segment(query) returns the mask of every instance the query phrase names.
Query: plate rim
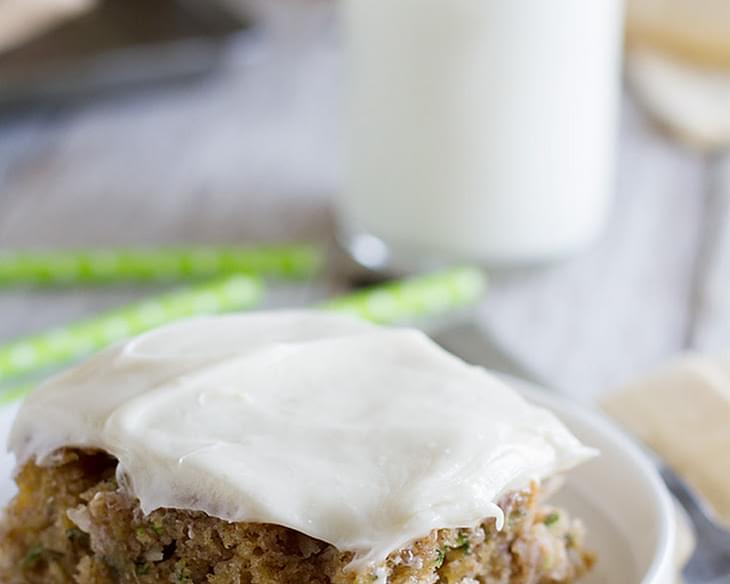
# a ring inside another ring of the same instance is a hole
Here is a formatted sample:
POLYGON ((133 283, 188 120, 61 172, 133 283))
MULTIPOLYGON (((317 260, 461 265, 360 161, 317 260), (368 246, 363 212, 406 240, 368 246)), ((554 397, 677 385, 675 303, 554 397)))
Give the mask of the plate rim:
POLYGON ((558 414, 562 411, 571 416, 584 419, 600 432, 608 437, 627 457, 649 486, 654 495, 654 501, 659 521, 659 532, 657 544, 652 563, 642 577, 641 584, 662 584, 669 566, 672 566, 676 547, 676 525, 673 519, 675 512, 671 496, 658 471, 655 464, 635 439, 613 421, 600 411, 571 400, 566 396, 546 389, 536 384, 511 375, 493 372, 508 383, 527 399, 558 414))

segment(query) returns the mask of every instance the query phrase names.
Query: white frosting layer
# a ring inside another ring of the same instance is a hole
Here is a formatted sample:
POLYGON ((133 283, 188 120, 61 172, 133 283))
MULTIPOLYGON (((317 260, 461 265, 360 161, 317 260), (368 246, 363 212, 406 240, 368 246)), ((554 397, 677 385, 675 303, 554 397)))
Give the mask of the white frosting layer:
POLYGON ((147 513, 162 507, 201 511, 226 520, 281 524, 357 554, 356 567, 384 559, 388 553, 437 528, 471 527, 490 515, 502 519, 495 502, 502 493, 569 468, 593 455, 551 413, 530 405, 497 378, 444 352, 419 331, 390 329, 320 312, 272 312, 190 320, 162 328, 110 349, 42 385, 25 401, 13 429, 9 445, 21 465, 35 456, 42 464, 60 446, 100 448, 120 459, 120 471, 147 513))

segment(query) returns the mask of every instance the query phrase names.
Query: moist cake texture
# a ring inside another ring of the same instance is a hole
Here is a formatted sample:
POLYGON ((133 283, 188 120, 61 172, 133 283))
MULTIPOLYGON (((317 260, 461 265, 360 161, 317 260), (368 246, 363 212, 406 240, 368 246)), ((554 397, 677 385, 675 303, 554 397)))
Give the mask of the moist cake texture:
POLYGON ((7 511, 0 536, 0 583, 126 583, 307 584, 552 584, 573 582, 590 566, 578 524, 541 500, 541 486, 594 455, 552 413, 531 404, 496 377, 443 351, 420 331, 381 327, 341 316, 314 311, 284 311, 188 320, 153 331, 107 350, 41 385, 26 398, 13 425, 9 445, 17 460, 19 494, 7 511))
POLYGON ((116 460, 102 453, 66 451, 57 454, 54 466, 41 468, 30 462, 18 476, 20 493, 9 509, 0 536, 0 581, 6 584, 151 584, 155 583, 228 584, 546 584, 575 582, 594 562, 591 554, 583 550, 583 528, 563 511, 541 502, 538 486, 508 494, 499 502, 506 515, 504 530, 497 531, 493 517, 472 529, 436 529, 408 546, 390 554, 385 562, 359 574, 346 569, 353 554, 340 552, 332 546, 287 528, 273 525, 225 522, 202 513, 162 509, 145 516, 134 499, 115 479, 116 460))

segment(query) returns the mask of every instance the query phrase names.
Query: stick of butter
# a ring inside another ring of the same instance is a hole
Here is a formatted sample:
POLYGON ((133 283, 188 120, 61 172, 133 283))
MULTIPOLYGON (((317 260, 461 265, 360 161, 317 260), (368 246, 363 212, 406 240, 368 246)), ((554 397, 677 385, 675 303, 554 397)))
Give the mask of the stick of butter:
POLYGON ((642 103, 660 124, 678 138, 696 148, 709 151, 726 148, 730 141, 730 70, 699 67, 685 62, 651 48, 639 48, 630 52, 626 64, 626 75, 635 93, 642 103))
POLYGON ((730 142, 730 6, 729 0, 629 0, 627 20, 628 57, 626 70, 629 81, 640 100, 660 123, 678 137, 693 146, 706 150, 725 148, 730 142))
POLYGON ((630 47, 651 47, 689 62, 718 67, 730 68, 730 3, 726 0, 630 0, 628 4, 627 33, 630 47))
POLYGON ((730 355, 716 357, 689 355, 657 372, 628 385, 609 395, 602 404, 605 410, 661 456, 695 488, 701 493, 715 510, 720 519, 730 524, 730 355))

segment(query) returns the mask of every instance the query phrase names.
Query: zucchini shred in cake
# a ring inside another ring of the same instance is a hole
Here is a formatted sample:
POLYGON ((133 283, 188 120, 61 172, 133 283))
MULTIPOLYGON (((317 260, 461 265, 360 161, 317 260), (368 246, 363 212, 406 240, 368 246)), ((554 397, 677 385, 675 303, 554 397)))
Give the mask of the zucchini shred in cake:
POLYGON ((583 548, 583 526, 545 500, 552 478, 593 456, 551 413, 531 405, 498 379, 447 354, 416 330, 386 328, 315 311, 257 313, 190 320, 157 330, 110 349, 42 385, 22 404, 9 441, 18 462, 18 494, 7 510, 0 529, 0 582, 7 584, 207 583, 214 584, 542 584, 575 582, 590 569, 593 559, 583 548))

